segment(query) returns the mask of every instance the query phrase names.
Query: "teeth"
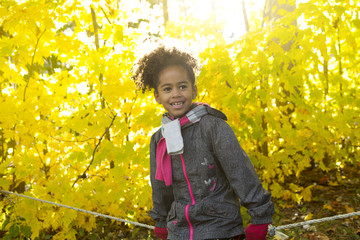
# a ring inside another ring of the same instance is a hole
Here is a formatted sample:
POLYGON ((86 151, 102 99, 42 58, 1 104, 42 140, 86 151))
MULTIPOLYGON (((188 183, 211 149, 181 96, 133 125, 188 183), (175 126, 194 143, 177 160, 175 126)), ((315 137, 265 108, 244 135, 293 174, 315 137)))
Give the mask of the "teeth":
POLYGON ((180 102, 176 103, 172 103, 172 105, 181 105, 182 103, 183 102, 180 102))

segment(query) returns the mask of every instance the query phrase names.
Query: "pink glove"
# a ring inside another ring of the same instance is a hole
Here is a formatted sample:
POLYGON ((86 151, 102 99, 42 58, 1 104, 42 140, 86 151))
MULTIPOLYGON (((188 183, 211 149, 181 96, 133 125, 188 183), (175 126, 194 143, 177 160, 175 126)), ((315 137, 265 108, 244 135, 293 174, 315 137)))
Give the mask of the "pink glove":
POLYGON ((163 240, 167 240, 168 232, 166 228, 161 228, 155 227, 154 232, 156 236, 157 237, 163 240))
POLYGON ((260 224, 262 225, 249 224, 246 228, 245 232, 246 238, 246 240, 266 240, 267 231, 268 227, 269 224, 260 224))

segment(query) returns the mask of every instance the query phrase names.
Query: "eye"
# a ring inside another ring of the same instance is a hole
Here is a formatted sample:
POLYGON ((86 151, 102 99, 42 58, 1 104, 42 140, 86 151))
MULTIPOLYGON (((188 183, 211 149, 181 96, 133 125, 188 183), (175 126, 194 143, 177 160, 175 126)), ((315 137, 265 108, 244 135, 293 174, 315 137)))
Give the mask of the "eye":
POLYGON ((179 90, 183 90, 187 88, 187 85, 181 85, 179 88, 181 89, 179 90))
POLYGON ((170 92, 171 90, 171 88, 170 87, 167 87, 163 88, 163 91, 166 92, 170 92))

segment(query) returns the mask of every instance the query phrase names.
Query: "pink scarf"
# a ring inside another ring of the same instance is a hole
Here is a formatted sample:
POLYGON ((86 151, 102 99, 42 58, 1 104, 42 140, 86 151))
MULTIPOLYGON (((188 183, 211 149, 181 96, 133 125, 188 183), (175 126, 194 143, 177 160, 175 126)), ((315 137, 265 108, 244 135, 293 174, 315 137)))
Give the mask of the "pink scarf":
MULTIPOLYGON (((164 181, 166 186, 170 186, 172 183, 172 178, 171 155, 178 155, 178 154, 182 155, 183 149, 177 152, 172 153, 172 152, 168 153, 168 148, 166 142, 166 138, 162 137, 158 143, 156 151, 156 159, 157 167, 156 172, 155 179, 162 181, 164 181)), ((167 136, 164 133, 164 128, 166 128, 166 124, 175 121, 179 121, 181 128, 190 125, 196 122, 200 121, 201 117, 207 114, 207 107, 210 105, 203 103, 195 103, 196 107, 191 110, 184 116, 179 119, 175 119, 173 120, 168 117, 167 114, 164 114, 162 120, 162 136, 167 136)), ((182 137, 180 136, 177 140, 181 148, 183 143, 182 137)), ((181 136, 181 129, 178 130, 174 129, 166 129, 165 131, 180 131, 178 134, 181 136)))

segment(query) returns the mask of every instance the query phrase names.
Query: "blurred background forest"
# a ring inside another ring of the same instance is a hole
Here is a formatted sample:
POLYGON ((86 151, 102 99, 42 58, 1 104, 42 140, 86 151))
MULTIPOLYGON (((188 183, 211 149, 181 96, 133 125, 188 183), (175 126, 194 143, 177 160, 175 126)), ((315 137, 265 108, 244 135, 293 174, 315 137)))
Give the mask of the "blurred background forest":
MULTIPOLYGON (((134 221, 153 225, 148 213, 152 205, 149 181, 149 144, 151 134, 159 127, 162 109, 153 99, 152 93, 142 94, 131 80, 131 67, 136 59, 153 48, 156 42, 179 46, 192 52, 198 57, 202 67, 197 78, 199 92, 197 100, 206 102, 226 113, 240 143, 250 157, 265 187, 272 193, 276 207, 274 226, 360 210, 360 25, 360 2, 353 0, 143 0, 48 1, 0 0, 0 185, 1 189, 134 221)), ((0 194, 0 239, 153 239, 151 231, 83 213, 8 195, 0 194)), ((355 218, 283 231, 293 239, 360 239, 359 219, 355 218)), ((244 209, 246 224, 250 220, 244 209)))

